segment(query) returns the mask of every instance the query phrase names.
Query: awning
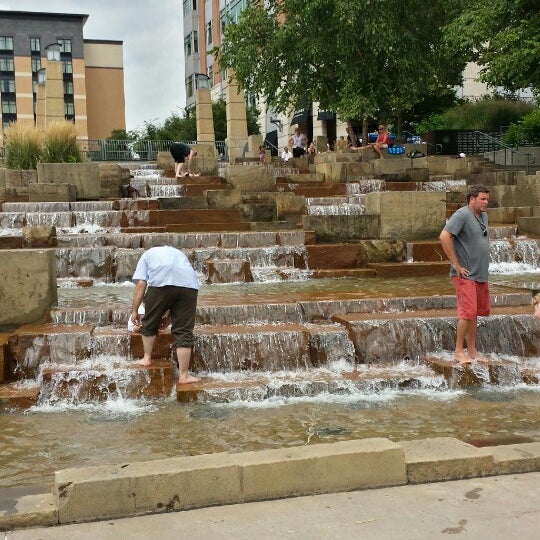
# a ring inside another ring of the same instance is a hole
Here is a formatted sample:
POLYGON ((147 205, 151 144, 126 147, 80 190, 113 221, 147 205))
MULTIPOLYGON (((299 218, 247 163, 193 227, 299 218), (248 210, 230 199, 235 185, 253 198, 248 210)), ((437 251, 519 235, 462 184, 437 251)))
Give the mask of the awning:
POLYGON ((336 115, 333 111, 326 109, 319 109, 317 117, 317 120, 335 120, 336 116, 336 115))
POLYGON ((302 109, 298 109, 294 114, 291 121, 291 125, 306 122, 310 112, 310 107, 309 107, 302 109))

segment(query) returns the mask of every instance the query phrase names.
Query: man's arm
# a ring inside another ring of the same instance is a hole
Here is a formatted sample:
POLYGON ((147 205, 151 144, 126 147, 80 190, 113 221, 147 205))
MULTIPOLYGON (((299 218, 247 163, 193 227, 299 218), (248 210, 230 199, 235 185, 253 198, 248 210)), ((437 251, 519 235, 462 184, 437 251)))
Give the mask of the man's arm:
POLYGON ((448 259, 459 276, 467 277, 469 274, 469 270, 464 267, 460 265, 455 252, 453 244, 453 235, 446 230, 444 229, 440 234, 439 239, 443 250, 448 259))
POLYGON ((135 286, 132 302, 132 306, 131 321, 135 324, 140 324, 139 318, 138 309, 143 299, 146 288, 147 282, 143 280, 138 280, 135 286))

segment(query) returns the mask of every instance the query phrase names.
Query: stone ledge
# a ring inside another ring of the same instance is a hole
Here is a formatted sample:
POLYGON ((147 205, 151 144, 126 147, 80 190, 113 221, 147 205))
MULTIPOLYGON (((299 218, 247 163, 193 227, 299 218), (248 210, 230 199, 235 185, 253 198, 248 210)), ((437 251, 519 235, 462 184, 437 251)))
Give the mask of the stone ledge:
POLYGON ((102 466, 56 471, 54 491, 60 523, 77 522, 216 505, 330 492, 343 491, 406 484, 404 452, 400 446, 386 439, 364 439, 328 444, 233 454, 214 454, 111 466, 102 466))
POLYGON ((493 456, 494 460, 494 474, 498 475, 533 472, 540 470, 540 442, 534 442, 532 443, 524 443, 491 447, 484 447, 479 449, 479 453, 493 456))
POLYGON ((25 528, 50 526, 58 524, 58 516, 55 501, 51 493, 43 493, 39 494, 22 495, 9 500, 10 501, 2 500, 0 507, 0 531, 5 531, 25 528))
POLYGON ((0 501, 0 531, 129 516, 259 500, 391 486, 505 474, 540 471, 540 442, 477 448, 456 439, 445 437, 397 443, 384 439, 365 439, 327 444, 232 454, 213 454, 125 464, 69 469, 57 472, 53 494, 17 494, 0 501))
POLYGON ((494 459, 493 454, 478 449, 468 444, 453 438, 443 437, 420 440, 400 442, 404 450, 407 469, 408 483, 415 484, 486 476, 494 474, 494 459))

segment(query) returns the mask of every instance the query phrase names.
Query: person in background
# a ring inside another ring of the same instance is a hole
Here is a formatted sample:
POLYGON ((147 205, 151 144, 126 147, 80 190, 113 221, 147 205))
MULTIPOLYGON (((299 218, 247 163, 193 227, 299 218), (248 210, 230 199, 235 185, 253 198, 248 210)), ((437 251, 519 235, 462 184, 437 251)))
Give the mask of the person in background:
POLYGON ((317 150, 313 142, 308 146, 307 153, 310 154, 317 154, 317 150))
POLYGON ((138 262, 132 279, 135 283, 132 304, 131 322, 135 325, 140 324, 140 332, 142 336, 144 356, 139 365, 146 367, 151 367, 153 346, 164 314, 169 309, 172 323, 171 333, 175 338, 179 372, 178 384, 185 384, 199 382, 200 378, 192 376, 189 372, 189 367, 194 338, 193 330, 195 323, 198 291, 200 286, 194 270, 183 252, 170 246, 152 247, 143 254, 138 262), (138 310, 144 299, 145 315, 141 322, 138 310))
POLYGON ((292 160, 293 155, 289 150, 287 146, 285 146, 283 151, 281 155, 281 158, 283 162, 288 162, 291 158, 292 160))
POLYGON ((297 127, 294 133, 291 137, 289 142, 292 148, 293 157, 297 158, 303 156, 305 153, 306 138, 304 134, 302 134, 300 129, 301 128, 297 127))
POLYGON ((346 141, 344 136, 343 135, 337 140, 336 147, 336 151, 339 152, 343 152, 346 150, 347 146, 347 141, 346 141))
POLYGON ((258 155, 260 164, 266 165, 266 159, 265 161, 266 156, 266 152, 265 147, 261 145, 259 148, 259 151, 258 155))
POLYGON ((377 154, 380 159, 383 159, 382 150, 388 148, 390 143, 390 135, 385 126, 381 124, 378 127, 378 132, 377 136, 376 141, 365 146, 356 147, 354 146, 349 147, 353 150, 372 148, 377 154))
POLYGON ((451 263, 450 274, 456 291, 457 305, 457 331, 455 349, 455 359, 462 364, 474 361, 488 361, 478 354, 476 344, 477 316, 488 316, 490 312, 490 301, 488 281, 488 275, 490 255, 487 208, 489 201, 489 191, 487 187, 480 185, 471 186, 466 196, 468 205, 457 210, 448 220, 439 237, 444 252, 451 263), (467 345, 467 352, 465 352, 465 341, 467 345))
MULTIPOLYGON (((192 175, 191 170, 192 159, 197 155, 197 151, 191 148, 187 145, 181 142, 175 142, 170 146, 170 151, 175 163, 175 177, 178 178, 184 176, 188 176, 192 175), (187 157, 187 170, 184 172, 185 161, 187 157)), ((197 174, 192 176, 198 176, 197 174)))
POLYGON ((535 318, 540 320, 540 292, 533 297, 534 315, 535 318))

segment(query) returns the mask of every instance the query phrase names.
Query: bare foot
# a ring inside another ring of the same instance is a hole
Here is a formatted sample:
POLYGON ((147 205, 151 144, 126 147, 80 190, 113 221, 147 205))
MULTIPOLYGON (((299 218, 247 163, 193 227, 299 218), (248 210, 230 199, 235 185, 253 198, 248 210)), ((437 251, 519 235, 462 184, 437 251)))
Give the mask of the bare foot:
POLYGON ((136 361, 136 365, 144 367, 149 367, 152 365, 151 361, 148 361, 143 359, 137 362, 136 361))
POLYGON ((191 173, 190 172, 191 176, 196 177, 198 177, 202 175, 199 173, 191 173))
POLYGON ((455 356, 456 361, 460 364, 468 364, 472 362, 472 359, 463 352, 457 352, 456 351, 455 356))
POLYGON ((178 384, 190 384, 198 382, 202 381, 201 380, 200 378, 187 374, 189 375, 179 377, 178 382, 178 384))

